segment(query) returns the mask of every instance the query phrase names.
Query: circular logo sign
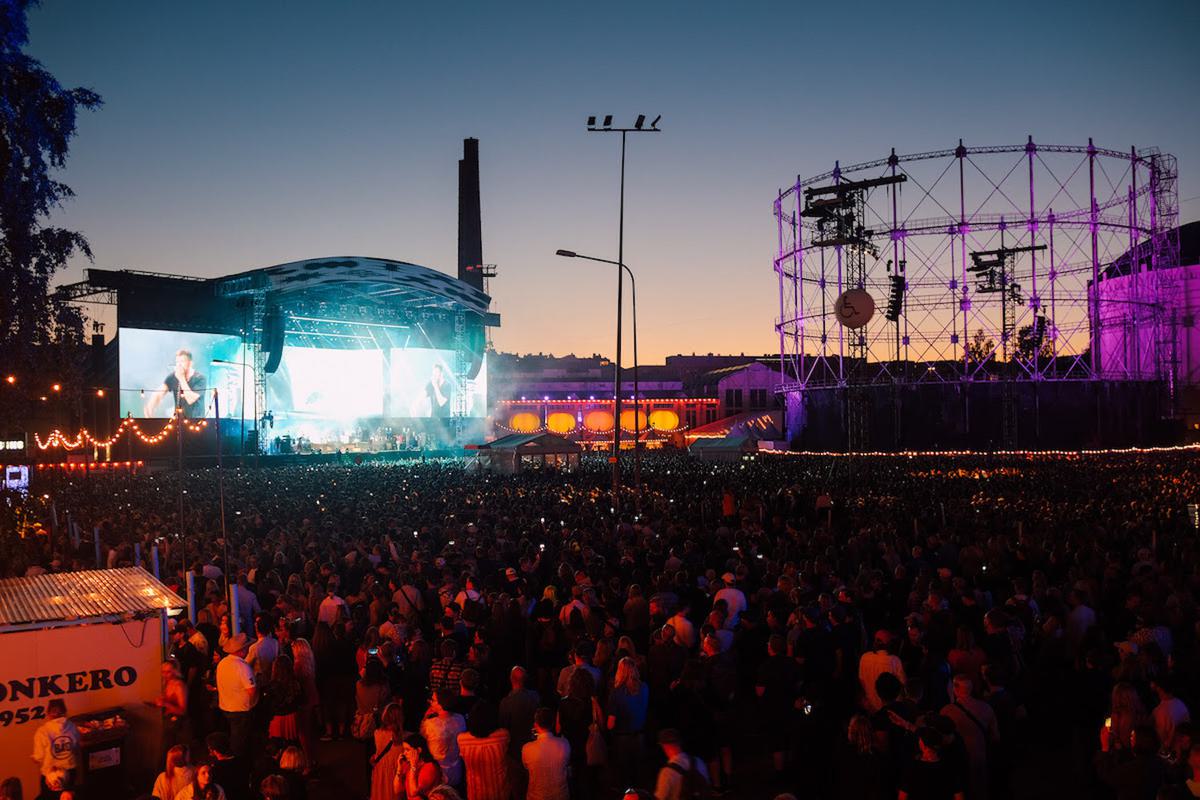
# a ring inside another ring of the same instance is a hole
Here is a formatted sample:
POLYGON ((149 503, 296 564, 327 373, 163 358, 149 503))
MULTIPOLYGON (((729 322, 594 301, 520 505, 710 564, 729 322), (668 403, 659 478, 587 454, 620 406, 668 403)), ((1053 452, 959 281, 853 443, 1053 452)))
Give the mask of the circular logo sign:
POLYGON ((839 323, 848 329, 857 329, 866 325, 873 316, 875 308, 874 300, 868 292, 863 289, 854 288, 845 291, 838 298, 834 306, 835 315, 839 323))

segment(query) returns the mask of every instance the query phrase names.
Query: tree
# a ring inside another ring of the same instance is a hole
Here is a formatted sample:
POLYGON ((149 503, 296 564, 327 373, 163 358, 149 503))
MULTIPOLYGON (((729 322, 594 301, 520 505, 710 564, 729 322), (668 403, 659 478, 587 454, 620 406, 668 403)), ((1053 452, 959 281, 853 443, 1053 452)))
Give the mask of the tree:
POLYGON ((1017 330, 1014 357, 1029 364, 1033 361, 1034 351, 1038 353, 1039 359, 1043 364, 1053 358, 1053 346, 1044 328, 1040 335, 1036 332, 1033 325, 1027 325, 1017 330))
POLYGON ((66 401, 80 391, 81 375, 78 365, 83 337, 83 319, 78 310, 51 296, 50 281, 76 252, 91 258, 91 251, 83 234, 47 224, 51 213, 74 195, 70 187, 54 178, 53 173, 64 168, 79 109, 97 109, 102 103, 99 94, 84 88, 65 89, 38 61, 21 52, 28 41, 27 13, 39 0, 0 0, 0 373, 18 376, 17 390, 0 392, 0 417, 18 424, 27 417, 41 381, 54 378, 62 384, 66 401), (48 370, 68 370, 50 376, 48 370))
POLYGON ((981 328, 976 330, 967 346, 968 355, 971 362, 977 364, 982 363, 990 358, 993 358, 996 347, 994 340, 981 328))

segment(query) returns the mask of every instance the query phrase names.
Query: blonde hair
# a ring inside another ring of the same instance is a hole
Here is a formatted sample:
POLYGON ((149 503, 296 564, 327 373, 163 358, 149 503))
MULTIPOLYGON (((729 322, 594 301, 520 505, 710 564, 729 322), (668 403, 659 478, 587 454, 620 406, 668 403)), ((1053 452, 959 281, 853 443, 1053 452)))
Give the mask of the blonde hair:
POLYGON ((188 755, 187 748, 182 745, 175 745, 169 749, 166 755, 164 771, 169 782, 174 780, 174 774, 177 769, 188 767, 188 755))
POLYGON ((380 728, 385 730, 389 730, 396 734, 403 735, 403 712, 402 705, 396 701, 388 703, 384 708, 381 715, 380 728))
POLYGON ((299 677, 314 676, 316 671, 315 657, 308 641, 303 638, 297 638, 292 641, 292 650, 294 657, 294 672, 299 677))
POLYGON ((623 657, 618 664, 614 681, 614 689, 623 689, 632 694, 640 693, 641 684, 640 675, 636 662, 630 657, 623 657))
POLYGON ((847 732, 848 741, 857 753, 861 755, 870 754, 873 749, 873 730, 869 720, 864 714, 855 714, 849 721, 847 732))
POLYGON ((290 745, 283 750, 279 759, 279 768, 283 770, 303 771, 307 765, 306 759, 302 750, 294 745, 290 745))
POLYGON ((1113 741, 1120 747, 1129 747, 1130 735, 1135 727, 1146 722, 1148 717, 1145 707, 1133 684, 1125 681, 1120 681, 1114 685, 1111 695, 1111 706, 1110 715, 1112 722, 1113 741))

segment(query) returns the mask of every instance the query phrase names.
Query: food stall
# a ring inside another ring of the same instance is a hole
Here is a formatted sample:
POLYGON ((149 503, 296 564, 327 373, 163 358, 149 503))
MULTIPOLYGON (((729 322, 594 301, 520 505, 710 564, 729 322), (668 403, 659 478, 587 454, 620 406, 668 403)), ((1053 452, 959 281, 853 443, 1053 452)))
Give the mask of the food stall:
POLYGON ((61 698, 81 733, 80 783, 107 796, 161 768, 162 719, 160 710, 147 703, 160 695, 160 665, 165 655, 167 613, 185 606, 185 602, 142 568, 125 568, 49 574, 0 580, 0 706, 0 759, 3 775, 20 777, 26 798, 39 793, 38 767, 31 757, 34 733, 45 720, 47 703, 61 698))

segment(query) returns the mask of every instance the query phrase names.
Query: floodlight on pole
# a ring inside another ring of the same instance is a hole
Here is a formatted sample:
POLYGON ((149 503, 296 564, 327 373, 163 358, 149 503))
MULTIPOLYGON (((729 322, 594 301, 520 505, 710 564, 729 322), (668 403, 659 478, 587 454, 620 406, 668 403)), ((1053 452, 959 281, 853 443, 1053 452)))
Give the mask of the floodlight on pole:
MULTIPOLYGON (((634 459, 635 482, 640 511, 640 444, 641 432, 639 415, 640 411, 640 392, 638 378, 639 361, 637 343, 638 333, 635 275, 629 266, 620 262, 576 253, 575 251, 559 249, 556 254, 563 257, 574 258, 617 266, 620 272, 628 275, 631 287, 633 330, 633 394, 630 399, 634 402, 634 434, 635 438, 634 459)), ((619 409, 621 400, 619 385, 614 393, 615 409, 619 409)), ((615 416, 614 429, 620 429, 620 414, 618 410, 615 416)))
MULTIPOLYGON (((613 452, 610 459, 613 468, 612 477, 613 483, 612 500, 615 508, 620 503, 620 455, 622 395, 621 388, 621 359, 623 294, 624 274, 627 268, 618 269, 616 350, 614 361, 614 404, 613 452)), ((643 128, 645 115, 638 115, 636 127, 612 128, 613 115, 605 115, 603 127, 598 129, 589 124, 589 132, 609 132, 621 134, 619 222, 618 257, 616 264, 624 267, 623 241, 624 237, 624 205, 625 159, 627 134, 633 132, 641 133, 660 132, 656 126, 662 115, 656 116, 649 129, 643 128)), ((635 401, 635 463, 637 459, 640 435, 637 417, 637 401, 635 401)))

